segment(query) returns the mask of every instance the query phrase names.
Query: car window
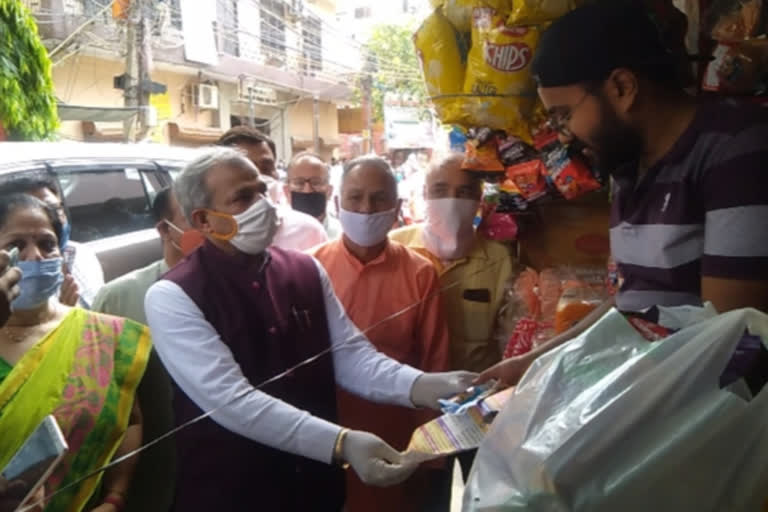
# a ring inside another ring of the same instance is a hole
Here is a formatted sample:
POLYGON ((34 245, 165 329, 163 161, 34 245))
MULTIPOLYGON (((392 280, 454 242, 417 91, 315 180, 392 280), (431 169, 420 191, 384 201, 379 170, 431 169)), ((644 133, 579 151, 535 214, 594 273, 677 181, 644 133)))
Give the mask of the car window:
POLYGON ((151 212, 151 201, 156 193, 162 188, 162 179, 156 170, 123 167, 100 170, 58 170, 58 176, 70 222, 72 226, 71 239, 82 243, 154 227, 154 223, 151 212))

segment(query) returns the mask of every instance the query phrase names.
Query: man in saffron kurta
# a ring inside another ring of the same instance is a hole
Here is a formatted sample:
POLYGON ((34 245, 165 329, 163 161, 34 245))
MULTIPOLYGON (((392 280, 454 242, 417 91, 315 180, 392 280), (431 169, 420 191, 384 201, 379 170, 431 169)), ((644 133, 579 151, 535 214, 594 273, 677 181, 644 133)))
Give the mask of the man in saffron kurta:
MULTIPOLYGON (((439 281, 435 270, 429 261, 396 242, 389 241, 386 235, 396 219, 399 205, 395 179, 387 163, 377 158, 364 158, 351 162, 347 168, 342 182, 340 218, 344 234, 341 239, 330 242, 311 251, 327 271, 337 295, 352 321, 361 329, 376 348, 391 358, 427 372, 446 371, 450 365, 449 333, 441 311, 439 281)), ((405 450, 415 428, 432 418, 433 414, 391 405, 378 405, 339 389, 338 394, 338 410, 340 422, 352 428, 374 432, 398 450, 405 450)), ((445 467, 425 468, 405 483, 386 489, 376 489, 363 485, 355 475, 348 473, 346 511, 360 512, 424 510, 432 494, 435 470, 444 473, 445 467)))

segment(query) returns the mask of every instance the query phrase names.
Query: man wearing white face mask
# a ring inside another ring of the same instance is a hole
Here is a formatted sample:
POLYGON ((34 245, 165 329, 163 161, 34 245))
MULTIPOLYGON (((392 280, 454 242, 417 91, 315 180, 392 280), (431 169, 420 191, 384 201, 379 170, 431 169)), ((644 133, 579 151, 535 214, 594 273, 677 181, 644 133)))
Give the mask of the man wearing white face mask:
POLYGON ((405 227, 389 233, 391 238, 418 252, 433 263, 444 287, 459 281, 460 284, 444 291, 443 296, 450 330, 453 368, 481 371, 500 360, 498 345, 493 339, 493 331, 496 317, 504 296, 504 287, 512 272, 512 261, 508 250, 500 243, 483 239, 477 235, 473 225, 482 198, 482 183, 461 169, 463 154, 451 154, 432 163, 427 172, 424 194, 426 200, 427 220, 423 223, 405 227))
POLYGON ((184 241, 196 233, 204 239, 201 245, 150 289, 144 304, 155 347, 177 386, 174 401, 178 425, 211 410, 212 415, 176 433, 178 468, 174 510, 189 512, 250 508, 287 511, 340 511, 344 499, 342 470, 329 465, 348 463, 366 484, 386 486, 401 482, 416 469, 381 439, 369 433, 344 429, 336 424, 336 385, 371 400, 408 406, 437 407, 437 399, 463 389, 476 375, 467 373, 428 374, 399 363, 377 352, 344 312, 320 263, 306 255, 269 246, 277 228, 275 206, 265 197, 266 189, 255 166, 237 150, 219 147, 207 151, 187 165, 174 184, 176 197, 193 229, 184 233, 180 246, 194 246, 184 241), (288 376, 261 384, 291 368, 288 376))
MULTIPOLYGON (((313 250, 313 254, 327 270, 336 292, 353 322, 364 331, 376 348, 394 359, 425 371, 446 371, 449 367, 449 335, 440 304, 440 291, 438 277, 430 262, 396 242, 389 242, 387 234, 396 220, 401 202, 398 198, 396 180, 388 162, 376 157, 364 157, 352 161, 346 166, 341 185, 340 219, 343 231, 342 237, 313 250)), ((406 483, 386 489, 373 489, 365 486, 351 474, 347 480, 346 512, 426 511, 437 482, 441 482, 447 472, 442 462, 434 467, 425 467, 406 483)), ((405 449, 414 430, 433 416, 399 407, 374 404, 340 390, 339 395, 339 414, 343 424, 377 434, 397 449, 405 449)))
MULTIPOLYGON (((425 223, 405 227, 390 233, 390 238, 400 242, 429 259, 437 270, 444 290, 442 295, 450 331, 453 368, 480 371, 498 362, 501 358, 498 345, 493 336, 497 315, 502 303, 506 284, 512 274, 512 261, 508 250, 502 244, 478 237, 473 226, 482 195, 482 182, 460 169, 464 158, 462 154, 453 154, 437 160, 429 166, 424 188, 427 216, 425 223)), ((465 481, 471 467, 473 456, 473 452, 459 456, 465 481)))

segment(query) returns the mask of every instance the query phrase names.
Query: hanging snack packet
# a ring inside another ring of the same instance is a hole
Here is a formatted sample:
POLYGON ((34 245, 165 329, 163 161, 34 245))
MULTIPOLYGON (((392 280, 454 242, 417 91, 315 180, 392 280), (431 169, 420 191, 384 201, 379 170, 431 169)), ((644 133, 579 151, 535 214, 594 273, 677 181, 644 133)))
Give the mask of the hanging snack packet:
POLYGON ((552 21, 564 15, 584 2, 575 0, 517 0, 508 21, 509 25, 524 25, 539 24, 552 21))
POLYGON ((461 97, 462 89, 461 85, 464 81, 464 67, 459 40, 460 36, 438 9, 429 16, 425 20, 413 36, 413 40, 421 65, 429 96, 431 97, 441 121, 446 124, 461 123, 462 119, 461 97))
POLYGON ((510 180, 518 187, 522 196, 529 202, 534 201, 544 196, 547 192, 547 185, 543 175, 542 163, 540 159, 536 158, 514 164, 506 169, 506 176, 510 180))
POLYGON ((537 102, 536 86, 530 72, 530 63, 539 40, 540 34, 538 27, 512 27, 505 24, 504 16, 493 8, 479 7, 473 10, 472 45, 468 56, 464 92, 469 95, 465 104, 465 114, 471 124, 505 130, 510 134, 527 141, 531 141, 529 125, 537 102))
POLYGON ((544 171, 548 180, 560 193, 563 197, 570 200, 600 188, 601 184, 596 178, 585 161, 577 155, 571 155, 566 147, 559 142, 556 132, 546 132, 537 136, 535 143, 541 153, 544 164, 544 171))
POLYGON ((502 176, 504 171, 504 167, 498 156, 498 143, 499 139, 502 135, 496 131, 484 128, 477 131, 470 131, 467 142, 465 158, 462 166, 462 170, 470 172, 485 179, 494 180, 502 176))
POLYGON ((443 11, 447 19, 456 30, 460 32, 468 32, 471 30, 472 16, 472 11, 476 2, 473 0, 444 0, 443 5, 443 11))

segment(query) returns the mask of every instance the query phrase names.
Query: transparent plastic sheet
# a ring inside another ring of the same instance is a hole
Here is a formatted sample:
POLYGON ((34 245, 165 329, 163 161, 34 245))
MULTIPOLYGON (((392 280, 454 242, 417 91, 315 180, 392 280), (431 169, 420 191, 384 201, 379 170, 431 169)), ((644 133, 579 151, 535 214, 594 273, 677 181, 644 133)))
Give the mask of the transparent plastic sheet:
POLYGON ((480 447, 464 496, 464 511, 644 511, 759 511, 768 495, 768 385, 748 402, 736 395, 745 389, 743 378, 725 389, 719 389, 719 378, 746 331, 768 341, 768 316, 753 310, 735 311, 701 321, 702 315, 689 309, 680 314, 666 313, 666 318, 695 322, 656 344, 645 341, 616 310, 612 310, 583 335, 538 359, 526 373, 480 447))

